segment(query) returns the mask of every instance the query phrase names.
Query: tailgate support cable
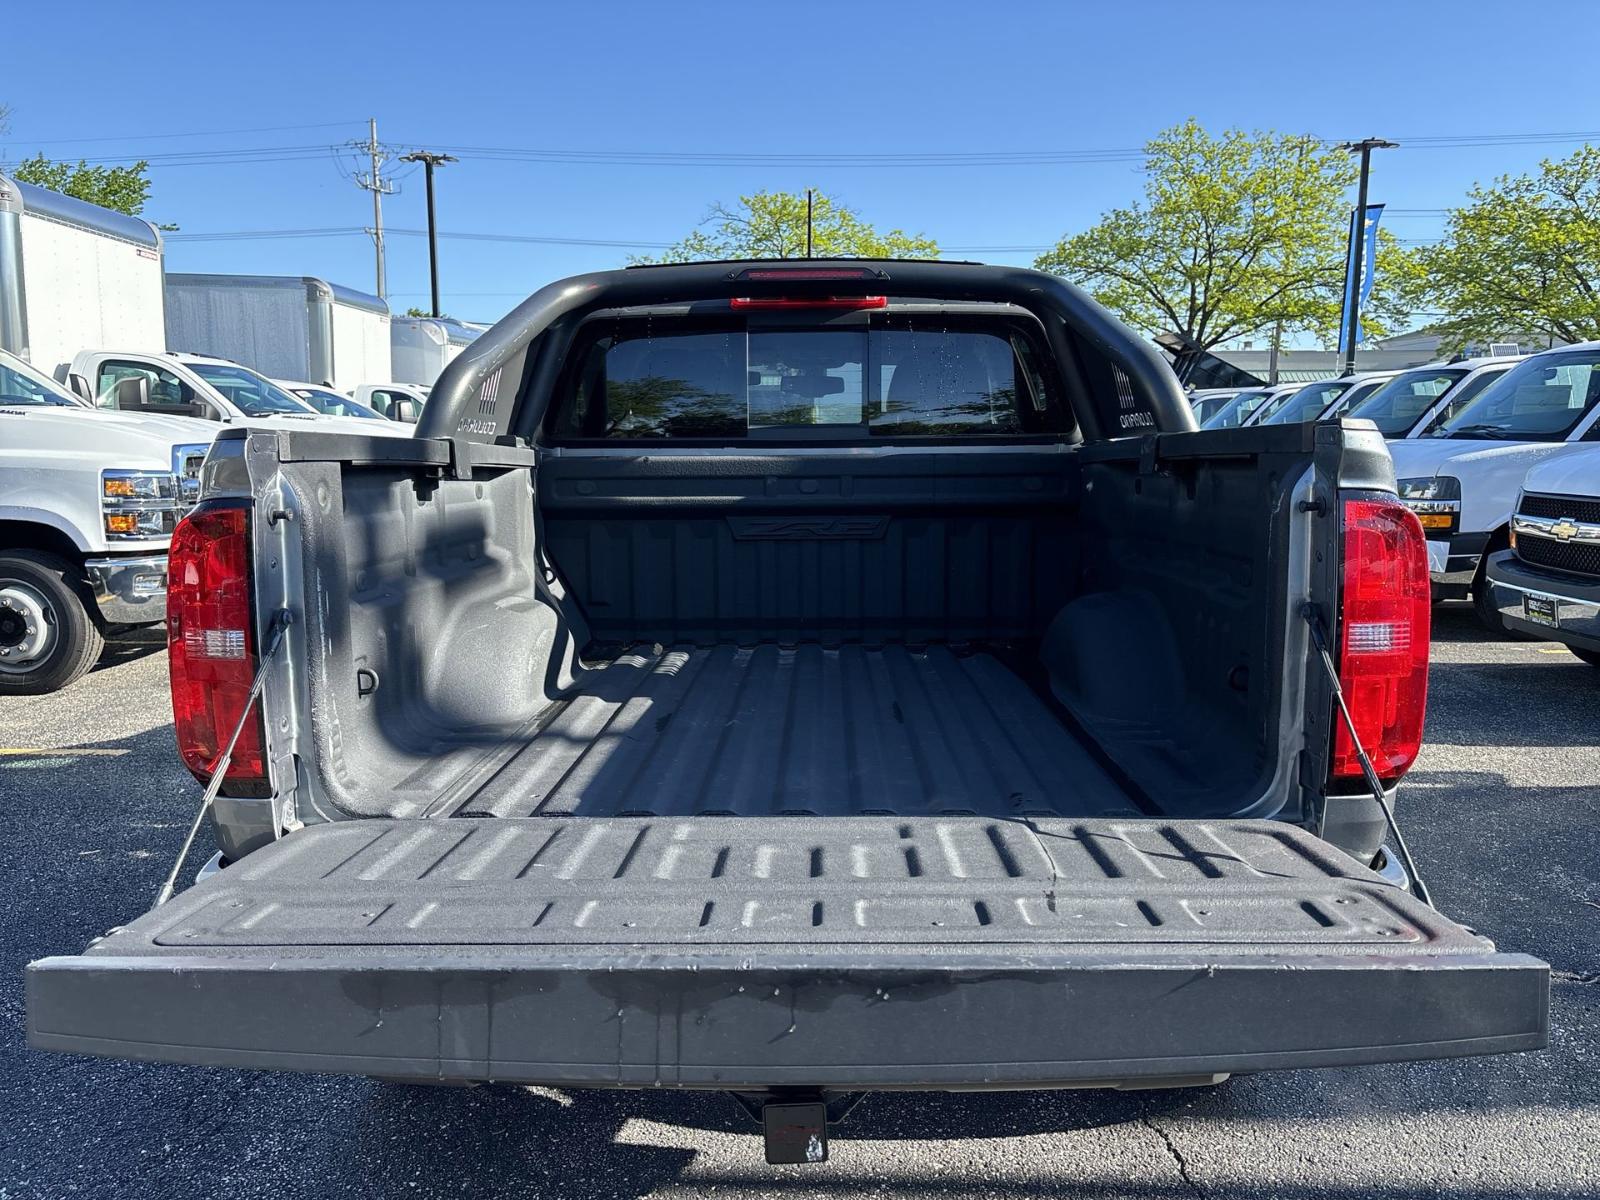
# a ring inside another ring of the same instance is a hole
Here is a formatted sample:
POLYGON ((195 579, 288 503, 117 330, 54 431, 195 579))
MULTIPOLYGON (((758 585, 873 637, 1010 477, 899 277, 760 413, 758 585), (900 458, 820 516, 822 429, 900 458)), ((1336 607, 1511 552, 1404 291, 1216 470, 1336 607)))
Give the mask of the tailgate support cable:
POLYGON ((177 880, 204 818, 219 792, 245 724, 262 690, 268 668, 283 639, 284 632, 291 623, 292 617, 288 610, 280 610, 274 614, 268 631, 266 648, 235 727, 215 765, 198 809, 173 866, 159 892, 152 908, 159 907, 171 899, 175 891, 177 880))
POLYGON ((1302 609, 1302 614, 1310 628, 1314 645, 1331 685, 1332 692, 1368 786, 1383 815, 1395 842, 1397 852, 1408 874, 1411 892, 1426 905, 1434 907, 1427 887, 1419 873, 1372 762, 1362 744, 1340 683, 1338 672, 1331 655, 1320 613, 1314 604, 1307 602, 1302 609))

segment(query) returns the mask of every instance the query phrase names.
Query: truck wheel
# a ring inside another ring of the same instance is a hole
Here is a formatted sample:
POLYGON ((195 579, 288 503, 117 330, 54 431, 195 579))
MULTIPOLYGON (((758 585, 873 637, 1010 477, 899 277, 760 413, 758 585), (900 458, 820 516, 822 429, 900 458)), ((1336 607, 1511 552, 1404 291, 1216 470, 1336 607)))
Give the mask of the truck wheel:
POLYGON ((1571 653, 1584 662, 1592 666, 1600 667, 1600 652, 1576 647, 1568 646, 1571 653))
POLYGON ((43 552, 20 550, 0 554, 0 695, 40 695, 60 690, 83 676, 97 661, 105 644, 92 594, 78 569, 65 559, 43 552))

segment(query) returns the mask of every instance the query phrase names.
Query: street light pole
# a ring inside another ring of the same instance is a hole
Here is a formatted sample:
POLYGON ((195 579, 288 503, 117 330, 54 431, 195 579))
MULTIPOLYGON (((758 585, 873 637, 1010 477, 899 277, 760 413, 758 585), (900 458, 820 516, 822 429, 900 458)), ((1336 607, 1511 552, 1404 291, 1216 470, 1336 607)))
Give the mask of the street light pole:
POLYGON ((1356 215, 1352 223, 1353 237, 1347 251, 1346 294, 1345 310, 1349 320, 1341 313, 1345 347, 1344 374, 1353 373, 1355 368, 1357 333, 1359 329, 1364 252, 1366 240, 1366 218, 1371 152, 1375 149, 1397 148, 1397 143, 1378 138, 1368 138, 1358 142, 1342 144, 1341 149, 1361 154, 1356 215))
POLYGON ((426 195, 431 291, 431 315, 437 319, 440 315, 440 303, 437 255, 437 241, 434 194, 434 170, 437 165, 459 161, 451 155, 424 151, 415 151, 402 157, 401 161, 420 162, 424 165, 426 195))

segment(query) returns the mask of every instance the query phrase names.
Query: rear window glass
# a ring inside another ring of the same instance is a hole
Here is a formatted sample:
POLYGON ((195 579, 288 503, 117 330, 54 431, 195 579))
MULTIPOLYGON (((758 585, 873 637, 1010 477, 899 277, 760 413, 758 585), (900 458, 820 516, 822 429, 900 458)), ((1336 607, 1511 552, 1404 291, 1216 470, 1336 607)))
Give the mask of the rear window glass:
POLYGON ((999 326, 981 329, 900 321, 883 327, 664 329, 632 323, 595 339, 580 351, 554 427, 558 436, 581 439, 835 438, 1000 437, 1066 431, 1072 425, 1038 365, 1038 355, 1022 333, 999 326))

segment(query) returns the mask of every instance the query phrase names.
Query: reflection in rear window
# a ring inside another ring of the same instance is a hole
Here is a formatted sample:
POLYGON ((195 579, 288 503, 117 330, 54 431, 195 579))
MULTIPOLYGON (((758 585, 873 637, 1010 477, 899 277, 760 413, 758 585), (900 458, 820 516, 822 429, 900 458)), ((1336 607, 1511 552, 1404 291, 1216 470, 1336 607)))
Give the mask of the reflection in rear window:
POLYGON ((1047 387, 1031 347, 1013 332, 940 327, 918 328, 903 325, 889 328, 731 329, 713 331, 626 330, 593 342, 583 354, 555 427, 559 434, 574 438, 691 439, 738 437, 982 437, 1058 432, 1071 427, 1047 387))

